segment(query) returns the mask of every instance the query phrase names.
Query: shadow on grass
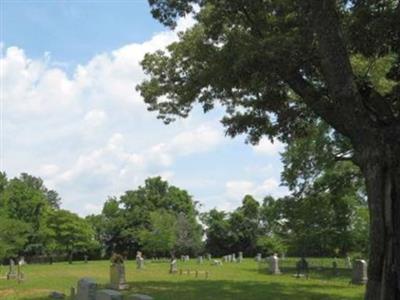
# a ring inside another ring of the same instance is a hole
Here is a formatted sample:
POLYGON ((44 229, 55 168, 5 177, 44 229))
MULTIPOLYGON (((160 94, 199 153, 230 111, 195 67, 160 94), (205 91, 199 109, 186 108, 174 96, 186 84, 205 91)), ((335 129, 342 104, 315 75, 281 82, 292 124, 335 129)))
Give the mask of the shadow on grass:
MULTIPOLYGON (((131 290, 126 294, 139 293, 151 295, 156 300, 232 300, 262 300, 266 299, 271 300, 362 300, 360 296, 354 296, 332 295, 332 287, 325 292, 321 292, 321 286, 319 285, 300 283, 294 284, 286 284, 266 282, 252 281, 241 282, 220 280, 221 281, 195 280, 187 280, 183 281, 170 282, 162 281, 130 282, 131 290)), ((50 298, 37 297, 39 298, 21 298, 28 300, 42 300, 50 298)))
POLYGON ((241 300, 256 300, 260 299, 277 300, 344 300, 359 300, 362 298, 355 296, 350 296, 345 298, 342 296, 333 296, 328 294, 333 291, 319 292, 315 291, 322 288, 320 285, 315 285, 307 283, 288 284, 254 281, 244 281, 246 282, 221 280, 217 281, 199 280, 185 280, 187 281, 169 282, 150 282, 132 283, 133 291, 151 295, 157 300, 164 300, 211 299, 226 300, 230 299, 241 300))

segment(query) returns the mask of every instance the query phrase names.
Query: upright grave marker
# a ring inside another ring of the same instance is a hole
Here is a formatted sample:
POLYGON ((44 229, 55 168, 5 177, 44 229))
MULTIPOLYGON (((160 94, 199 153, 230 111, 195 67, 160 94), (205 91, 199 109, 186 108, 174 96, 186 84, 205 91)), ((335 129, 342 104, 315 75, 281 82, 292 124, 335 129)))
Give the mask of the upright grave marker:
POLYGON ((353 265, 352 282, 354 284, 366 284, 367 280, 367 262, 364 260, 356 260, 353 265))
POLYGON ((269 272, 274 275, 278 275, 281 274, 279 267, 279 259, 277 254, 276 253, 269 257, 269 272))
POLYGON ((75 300, 96 300, 96 294, 97 284, 93 279, 89 278, 83 278, 78 281, 77 288, 77 292, 75 298, 75 300))
POLYGON ((113 254, 112 259, 111 257, 110 274, 110 286, 112 289, 121 290, 126 289, 129 287, 126 282, 125 275, 125 268, 123 259, 121 255, 117 254, 113 254))

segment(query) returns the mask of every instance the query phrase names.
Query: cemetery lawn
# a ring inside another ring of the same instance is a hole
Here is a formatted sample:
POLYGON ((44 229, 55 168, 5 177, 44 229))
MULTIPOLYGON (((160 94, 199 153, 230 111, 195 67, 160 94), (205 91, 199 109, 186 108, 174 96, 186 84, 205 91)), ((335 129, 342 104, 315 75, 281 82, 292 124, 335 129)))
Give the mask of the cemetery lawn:
MULTIPOLYGON (((328 268, 331 264, 332 259, 310 259, 309 263, 313 266, 309 279, 293 277, 296 258, 288 258, 281 262, 281 270, 285 273, 281 275, 269 275, 252 259, 246 259, 240 264, 226 263, 221 266, 212 266, 206 260, 202 265, 198 265, 194 259, 185 263, 178 261, 178 269, 184 269, 184 275, 168 274, 169 266, 167 262, 146 263, 145 270, 136 270, 135 262, 131 260, 125 262, 126 278, 130 286, 128 293, 141 293, 153 296, 155 300, 226 300, 230 299, 241 300, 281 300, 363 300, 364 286, 349 285, 351 271, 344 268, 343 262, 339 261, 338 275, 333 277, 332 270, 328 268), (199 278, 195 278, 195 274, 185 275, 187 269, 194 271, 209 271, 209 278, 205 279, 203 274, 199 274, 199 278)), ((71 266, 67 263, 56 263, 52 265, 25 265, 24 269, 26 280, 20 284, 13 280, 0 279, 0 300, 32 300, 47 299, 50 292, 59 291, 69 295, 71 286, 76 287, 77 280, 83 277, 91 277, 101 284, 106 284, 109 280, 109 261, 92 261, 87 264, 80 262, 74 262, 71 266)), ((2 276, 6 273, 7 267, 3 266, 0 271, 2 276)))

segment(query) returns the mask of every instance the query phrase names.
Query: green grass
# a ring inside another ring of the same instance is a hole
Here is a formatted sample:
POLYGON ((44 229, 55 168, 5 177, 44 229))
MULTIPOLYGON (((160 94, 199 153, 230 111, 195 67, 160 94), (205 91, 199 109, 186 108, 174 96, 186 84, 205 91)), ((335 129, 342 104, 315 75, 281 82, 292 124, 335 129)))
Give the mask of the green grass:
MULTIPOLYGON (((339 263, 339 274, 335 277, 329 267, 333 260, 325 259, 314 259, 309 261, 312 268, 309 279, 293 277, 296 258, 288 258, 280 263, 283 275, 268 275, 265 270, 265 266, 261 266, 251 259, 246 259, 242 264, 226 263, 221 267, 211 266, 206 260, 202 265, 198 265, 195 260, 185 263, 179 262, 177 268, 204 271, 209 271, 209 278, 205 279, 203 274, 197 278, 193 275, 168 274, 169 263, 147 263, 145 270, 136 270, 134 261, 125 262, 127 280, 131 288, 127 293, 141 293, 151 295, 157 300, 198 300, 205 300, 209 299, 224 300, 230 299, 241 300, 275 299, 290 300, 359 300, 363 298, 364 287, 360 286, 349 285, 351 271, 344 268, 342 263, 339 263)), ((77 280, 83 277, 91 277, 101 284, 106 284, 109 279, 109 261, 93 261, 86 264, 78 261, 71 265, 67 263, 58 263, 51 265, 24 265, 25 281, 19 284, 14 280, 0 279, 0 299, 4 300, 27 299, 33 300, 46 299, 49 293, 55 290, 63 292, 68 295, 72 286, 76 286, 77 280)), ((7 267, 2 267, 1 276, 7 271, 7 267)))

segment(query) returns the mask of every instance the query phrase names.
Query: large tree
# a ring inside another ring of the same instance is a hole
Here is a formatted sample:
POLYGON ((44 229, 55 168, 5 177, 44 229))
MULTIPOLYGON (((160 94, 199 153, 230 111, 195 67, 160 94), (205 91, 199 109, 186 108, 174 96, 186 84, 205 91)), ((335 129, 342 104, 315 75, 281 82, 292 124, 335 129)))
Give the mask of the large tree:
POLYGON ((146 55, 142 66, 150 78, 138 86, 150 110, 156 110, 167 124, 177 116, 187 116, 196 101, 201 103, 205 111, 212 109, 217 101, 226 107, 226 115, 223 120, 229 135, 248 133, 250 142, 257 142, 262 136, 277 137, 287 142, 301 134, 306 134, 309 125, 321 119, 349 141, 351 147, 351 158, 360 168, 365 180, 371 220, 370 224, 371 240, 366 300, 388 299, 400 299, 400 57, 399 26, 400 5, 398 0, 155 0, 150 0, 153 16, 168 26, 175 27, 177 16, 183 16, 192 12, 198 23, 181 35, 179 41, 170 45, 167 50, 146 55))

